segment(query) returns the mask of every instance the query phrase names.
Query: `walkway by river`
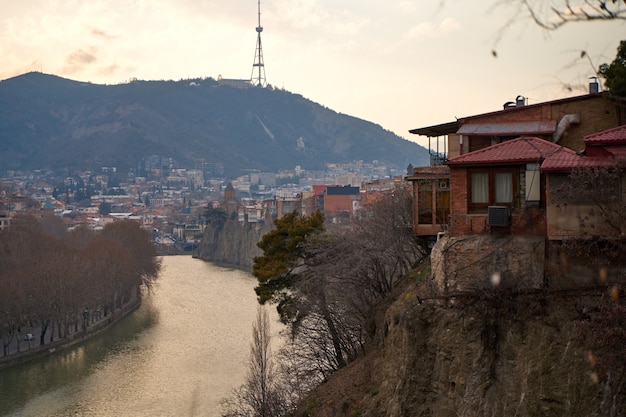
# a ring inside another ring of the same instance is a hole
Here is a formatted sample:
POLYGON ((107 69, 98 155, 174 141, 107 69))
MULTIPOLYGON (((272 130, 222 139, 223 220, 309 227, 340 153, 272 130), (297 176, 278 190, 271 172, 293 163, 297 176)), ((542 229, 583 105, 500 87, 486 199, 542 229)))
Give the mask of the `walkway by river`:
MULTIPOLYGON (((251 337, 251 326, 256 317, 257 305, 254 289, 256 280, 245 272, 220 267, 186 256, 164 257, 164 269, 155 293, 146 300, 140 308, 103 333, 71 348, 31 362, 0 370, 0 416, 164 416, 220 416, 219 401, 244 381, 251 337)), ((272 308, 273 324, 277 316, 272 308)), ((279 325, 275 324, 274 333, 278 332, 279 325)))

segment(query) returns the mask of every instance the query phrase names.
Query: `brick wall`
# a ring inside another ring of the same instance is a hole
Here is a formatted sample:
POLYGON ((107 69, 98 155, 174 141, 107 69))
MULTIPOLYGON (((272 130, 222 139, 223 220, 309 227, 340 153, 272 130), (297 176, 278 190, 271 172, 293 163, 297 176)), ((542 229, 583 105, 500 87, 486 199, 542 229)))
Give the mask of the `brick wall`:
MULTIPOLYGON (((558 144, 577 151, 584 149, 583 137, 587 135, 618 126, 626 123, 626 104, 616 102, 600 94, 584 96, 574 99, 565 99, 534 105, 514 108, 504 111, 466 118, 464 123, 511 123, 535 120, 554 120, 558 123, 567 114, 580 114, 580 123, 567 129, 558 144)), ((485 139, 478 137, 470 137, 470 143, 471 149, 480 149, 485 139)), ((545 139, 551 140, 550 136, 545 139)))
POLYGON ((467 214, 468 199, 467 190, 467 170, 463 168, 450 169, 450 182, 451 204, 451 214, 467 214))
POLYGON ((358 196, 352 195, 324 195, 324 212, 328 214, 336 214, 342 212, 352 212, 352 201, 359 197, 358 196))

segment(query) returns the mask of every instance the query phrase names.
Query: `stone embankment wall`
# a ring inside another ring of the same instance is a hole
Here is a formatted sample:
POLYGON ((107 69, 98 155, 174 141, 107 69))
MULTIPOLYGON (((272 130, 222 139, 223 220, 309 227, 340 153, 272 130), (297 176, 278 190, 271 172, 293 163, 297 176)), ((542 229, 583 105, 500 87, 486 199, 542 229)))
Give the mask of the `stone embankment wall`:
MULTIPOLYGON (((62 337, 57 337, 55 341, 40 345, 39 341, 41 333, 41 326, 36 326, 29 330, 33 336, 30 346, 25 342, 21 342, 20 352, 13 351, 10 355, 0 356, 0 370, 6 367, 15 365, 26 362, 51 353, 68 348, 76 344, 86 340, 102 332, 130 314, 141 306, 141 298, 136 297, 120 308, 113 311, 107 316, 102 316, 97 320, 92 321, 85 329, 74 333, 69 333, 62 337)), ((54 327, 50 327, 46 336, 48 341, 50 332, 55 331, 54 327)))
POLYGON ((200 259, 211 262, 235 266, 244 269, 251 270, 253 265, 253 260, 255 256, 260 256, 264 253, 257 245, 263 235, 273 229, 273 223, 262 225, 235 222, 230 220, 221 226, 209 225, 206 227, 203 238, 194 256, 200 259))

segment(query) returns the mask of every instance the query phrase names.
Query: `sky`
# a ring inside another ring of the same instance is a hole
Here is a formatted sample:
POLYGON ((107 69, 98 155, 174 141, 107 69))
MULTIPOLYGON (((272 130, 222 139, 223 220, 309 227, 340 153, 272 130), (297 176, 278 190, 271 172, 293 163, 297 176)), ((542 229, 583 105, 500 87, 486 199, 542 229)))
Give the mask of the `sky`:
MULTIPOLYGON (((626 38, 625 22, 570 23, 551 33, 538 27, 510 0, 261 0, 262 46, 266 79, 271 86, 299 94, 332 110, 373 122, 398 135, 426 146, 428 139, 408 133, 410 129, 449 122, 462 117, 500 110, 503 104, 522 94, 530 104, 587 93, 589 78, 601 63, 609 63, 615 58, 619 41, 626 38)), ((213 77, 248 79, 252 76, 257 39, 258 0, 0 0, 0 81, 34 70, 75 80, 103 84, 120 84, 135 78, 143 80, 174 80, 213 77)), ((538 0, 538 12, 548 15, 550 0, 538 0)))

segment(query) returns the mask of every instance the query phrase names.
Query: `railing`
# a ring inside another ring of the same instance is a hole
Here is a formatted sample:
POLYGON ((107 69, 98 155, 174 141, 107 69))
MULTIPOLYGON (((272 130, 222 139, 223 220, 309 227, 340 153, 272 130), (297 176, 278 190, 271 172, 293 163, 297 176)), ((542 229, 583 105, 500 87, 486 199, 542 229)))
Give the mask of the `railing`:
POLYGON ((439 153, 431 151, 429 152, 430 156, 430 166, 438 166, 445 165, 448 159, 446 155, 444 154, 439 153))

